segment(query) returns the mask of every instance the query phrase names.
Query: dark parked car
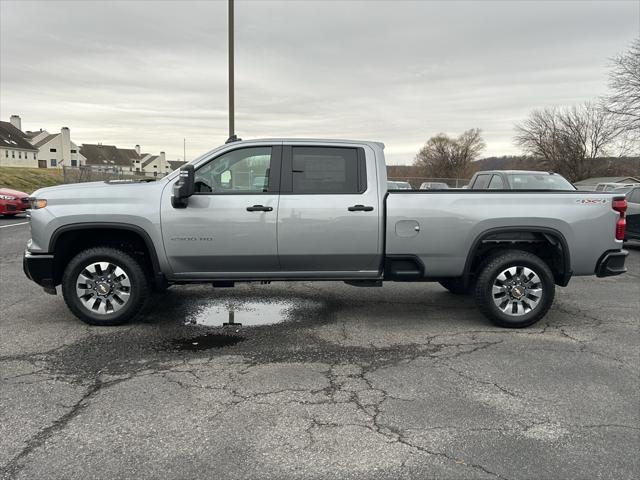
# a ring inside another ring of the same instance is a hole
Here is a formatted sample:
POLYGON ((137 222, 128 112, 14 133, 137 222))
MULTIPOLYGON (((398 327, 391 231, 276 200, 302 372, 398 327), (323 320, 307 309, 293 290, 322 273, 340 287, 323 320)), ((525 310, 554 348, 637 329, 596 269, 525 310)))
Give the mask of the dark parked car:
POLYGON ((566 190, 575 191, 576 189, 569 181, 557 173, 540 171, 500 170, 494 171, 481 171, 476 173, 469 182, 468 189, 473 190, 566 190))
POLYGON ((640 186, 636 186, 632 187, 625 187, 614 190, 613 193, 625 193, 627 202, 626 221, 626 229, 625 240, 640 240, 640 186))

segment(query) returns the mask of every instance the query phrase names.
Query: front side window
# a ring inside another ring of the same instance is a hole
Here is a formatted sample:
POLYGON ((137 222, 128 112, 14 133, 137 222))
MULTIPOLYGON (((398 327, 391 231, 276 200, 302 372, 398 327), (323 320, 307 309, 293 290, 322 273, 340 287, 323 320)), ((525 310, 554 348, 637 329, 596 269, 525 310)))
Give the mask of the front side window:
POLYGON ((488 187, 491 190, 496 190, 504 189, 503 181, 501 176, 499 175, 493 175, 488 187))
POLYGON ((488 186, 489 182, 491 178, 491 175, 487 174, 480 174, 476 179, 473 185, 472 189, 486 189, 488 186))
POLYGON ((325 147, 292 147, 292 193, 297 194, 323 194, 327 193, 342 194, 349 194, 360 193, 364 190, 362 181, 359 182, 359 169, 360 177, 364 177, 363 167, 359 168, 358 152, 357 148, 325 147))
POLYGON ((225 153, 199 168, 195 173, 195 192, 200 193, 255 193, 268 192, 272 153, 272 147, 252 147, 240 149, 225 153))
POLYGON ((636 188, 629 194, 627 198, 629 202, 634 203, 639 203, 640 205, 640 188, 636 188))

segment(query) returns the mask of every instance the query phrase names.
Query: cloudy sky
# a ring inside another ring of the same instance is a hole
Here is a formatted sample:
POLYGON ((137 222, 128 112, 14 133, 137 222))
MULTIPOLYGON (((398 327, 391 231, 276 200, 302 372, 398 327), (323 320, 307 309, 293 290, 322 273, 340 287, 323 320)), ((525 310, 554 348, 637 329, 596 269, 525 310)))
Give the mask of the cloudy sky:
MULTIPOLYGON (((487 144, 486 156, 518 153, 512 142, 513 126, 535 107, 580 103, 606 93, 609 58, 624 49, 640 32, 640 1, 360 1, 236 1, 236 132, 243 138, 286 136, 357 138, 385 141, 391 163, 409 163, 427 139, 438 132, 457 134, 468 128, 482 128, 487 144)), ((6 122, 11 114, 20 114, 24 130, 46 129, 52 132, 69 125, 75 143, 102 143, 128 147, 139 144, 148 152, 166 151, 169 159, 182 158, 183 137, 187 139, 187 160, 223 142, 227 138, 226 1, 32 1, 0 0, 0 118, 6 122)))

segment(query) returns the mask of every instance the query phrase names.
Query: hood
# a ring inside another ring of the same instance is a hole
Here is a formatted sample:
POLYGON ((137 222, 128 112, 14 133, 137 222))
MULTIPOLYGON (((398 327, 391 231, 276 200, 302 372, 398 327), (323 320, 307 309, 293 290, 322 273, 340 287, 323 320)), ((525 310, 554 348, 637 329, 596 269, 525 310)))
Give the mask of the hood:
POLYGON ((29 196, 27 193, 20 191, 7 188, 0 188, 0 195, 8 195, 20 198, 29 196))
POLYGON ((152 188, 164 183, 160 180, 156 181, 129 181, 101 181, 93 182, 64 184, 56 186, 42 188, 33 192, 32 196, 42 198, 89 197, 98 195, 103 196, 126 194, 135 191, 152 188))

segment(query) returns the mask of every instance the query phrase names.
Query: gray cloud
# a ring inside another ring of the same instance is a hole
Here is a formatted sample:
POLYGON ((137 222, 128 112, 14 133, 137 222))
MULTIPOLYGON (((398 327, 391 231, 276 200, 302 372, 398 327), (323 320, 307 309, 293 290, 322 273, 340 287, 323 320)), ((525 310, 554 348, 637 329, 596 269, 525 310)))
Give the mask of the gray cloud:
MULTIPOLYGON (((640 3, 636 1, 570 2, 478 1, 317 1, 237 1, 236 10, 237 131, 244 139, 266 136, 304 136, 366 138, 385 141, 392 162, 407 163, 428 137, 441 131, 455 134, 472 127, 482 128, 488 144, 487 155, 516 153, 512 143, 513 125, 535 107, 581 102, 606 93, 608 59, 640 33, 640 3)), ((182 157, 182 138, 187 137, 189 159, 226 140, 226 1, 0 1, 0 115, 5 121, 10 114, 21 114, 26 129, 71 127, 74 141, 113 143, 124 146, 140 143, 146 151, 165 150, 170 158, 182 157)))

